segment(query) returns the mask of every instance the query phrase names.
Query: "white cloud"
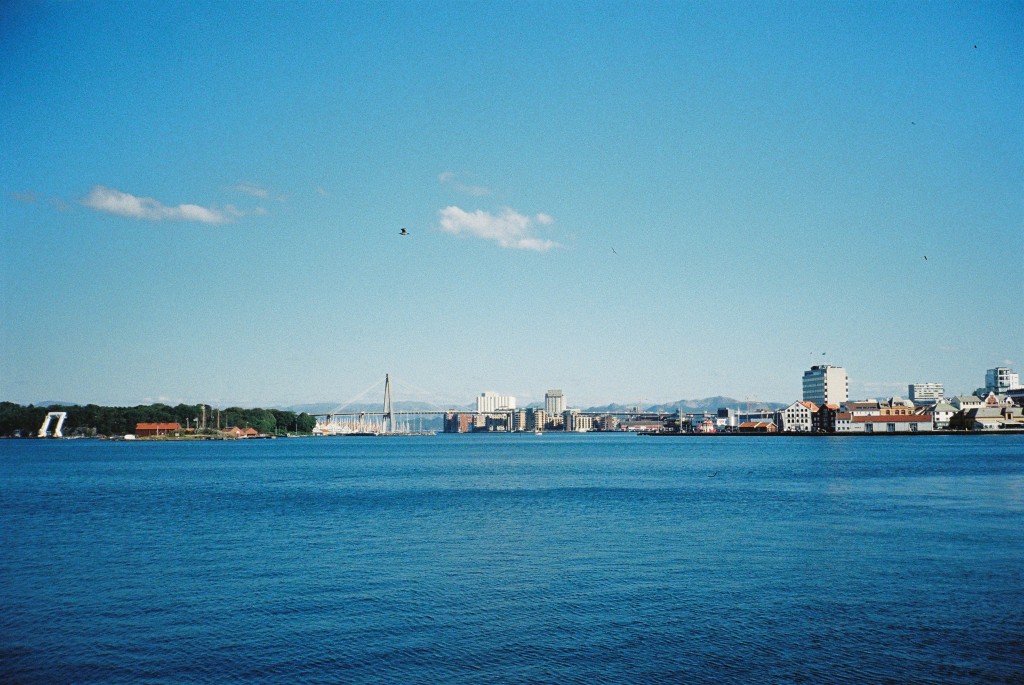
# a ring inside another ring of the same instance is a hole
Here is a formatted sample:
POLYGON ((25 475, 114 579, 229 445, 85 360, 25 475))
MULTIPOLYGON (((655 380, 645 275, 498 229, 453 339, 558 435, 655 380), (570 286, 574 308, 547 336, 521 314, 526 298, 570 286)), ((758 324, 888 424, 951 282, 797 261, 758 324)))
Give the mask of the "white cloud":
POLYGON ((244 181, 237 184, 231 188, 232 190, 259 198, 268 198, 270 194, 269 190, 254 183, 244 181))
POLYGON ((440 226, 445 232, 457 235, 464 234, 496 242, 503 248, 523 249, 544 252, 561 246, 557 242, 537 237, 533 234, 534 223, 547 225, 553 222, 552 218, 544 213, 531 217, 520 214, 509 208, 504 208, 498 216, 481 210, 470 213, 456 206, 450 206, 440 210, 440 226))
POLYGON ((451 171, 445 171, 438 175, 439 182, 443 185, 449 185, 459 192, 465 194, 477 197, 487 196, 491 194, 491 189, 482 186, 466 185, 458 181, 456 173, 451 171))
POLYGON ((98 211, 126 217, 155 221, 186 221, 210 224, 221 224, 229 222, 244 214, 229 204, 221 209, 204 207, 193 204, 182 204, 175 206, 167 206, 152 198, 140 197, 98 184, 90 192, 81 202, 86 206, 98 211))

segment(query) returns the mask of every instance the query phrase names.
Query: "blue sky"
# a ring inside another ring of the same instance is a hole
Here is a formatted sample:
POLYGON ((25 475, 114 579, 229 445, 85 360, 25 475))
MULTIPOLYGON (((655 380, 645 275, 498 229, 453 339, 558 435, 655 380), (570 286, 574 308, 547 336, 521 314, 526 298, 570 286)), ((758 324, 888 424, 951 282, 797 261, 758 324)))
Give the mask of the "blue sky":
POLYGON ((1024 7, 1023 3, 475 3, 12 3, 0 16, 0 399, 131 404, 154 401, 273 405, 350 399, 390 371, 400 399, 466 403, 484 389, 515 395, 524 404, 562 387, 571 405, 670 401, 716 395, 779 401, 799 399, 801 371, 822 361, 847 367, 854 397, 905 395, 907 382, 941 382, 954 394, 983 385, 985 368, 1007 364, 1024 373, 1024 7))

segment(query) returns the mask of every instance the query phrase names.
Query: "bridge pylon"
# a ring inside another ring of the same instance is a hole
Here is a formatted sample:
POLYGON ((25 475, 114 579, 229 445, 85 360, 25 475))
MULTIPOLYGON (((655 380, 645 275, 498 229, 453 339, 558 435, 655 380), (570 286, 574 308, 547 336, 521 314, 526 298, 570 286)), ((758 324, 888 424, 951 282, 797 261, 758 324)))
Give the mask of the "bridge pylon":
POLYGON ((385 390, 383 411, 384 419, 384 424, 383 428, 385 433, 390 433, 394 432, 396 428, 394 410, 392 401, 390 375, 386 373, 385 384, 385 390))

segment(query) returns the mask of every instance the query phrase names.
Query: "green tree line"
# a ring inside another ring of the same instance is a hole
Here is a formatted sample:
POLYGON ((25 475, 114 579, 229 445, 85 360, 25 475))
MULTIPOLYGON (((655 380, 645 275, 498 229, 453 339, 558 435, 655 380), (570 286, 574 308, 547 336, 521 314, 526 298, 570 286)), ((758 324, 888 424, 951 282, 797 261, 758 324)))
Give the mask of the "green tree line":
MULTIPOLYGON (((91 404, 82 406, 64 406, 54 405, 49 407, 25 406, 5 401, 0 403, 0 436, 11 436, 19 434, 25 437, 35 437, 47 413, 53 411, 68 412, 62 429, 63 435, 122 435, 134 432, 137 423, 155 422, 178 423, 184 428, 191 425, 194 429, 203 416, 203 405, 190 405, 180 404, 172 407, 164 404, 142 405, 131 407, 108 407, 91 404)), ((308 414, 274 409, 250 409, 235 407, 219 410, 206 405, 206 426, 213 429, 234 426, 241 428, 251 427, 264 434, 310 433, 315 425, 315 417, 308 414)), ((55 421, 50 427, 51 432, 55 425, 55 421)))

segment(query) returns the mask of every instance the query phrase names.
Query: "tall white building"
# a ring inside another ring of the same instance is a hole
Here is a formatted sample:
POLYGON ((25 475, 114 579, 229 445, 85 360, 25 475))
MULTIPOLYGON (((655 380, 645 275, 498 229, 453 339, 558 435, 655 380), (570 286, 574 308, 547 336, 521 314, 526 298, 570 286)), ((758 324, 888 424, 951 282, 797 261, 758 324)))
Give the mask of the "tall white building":
POLYGON ((917 383, 908 385, 908 395, 910 400, 917 404, 933 404, 944 398, 944 386, 940 383, 917 383))
POLYGON ((997 367, 986 371, 986 389, 997 394, 1004 394, 1009 390, 1020 386, 1019 374, 1012 369, 1005 367, 997 367))
POLYGON ((493 412, 503 410, 515 409, 516 403, 515 397, 511 396, 506 396, 490 391, 486 391, 477 396, 477 412, 493 412))
POLYGON ((816 365, 803 373, 803 400, 812 402, 818 405, 827 404, 839 404, 847 401, 849 393, 848 386, 848 378, 844 368, 827 365, 816 365))
POLYGON ((545 399, 545 411, 548 416, 557 415, 561 415, 565 410, 566 405, 564 395, 560 389, 551 389, 546 392, 545 399))

